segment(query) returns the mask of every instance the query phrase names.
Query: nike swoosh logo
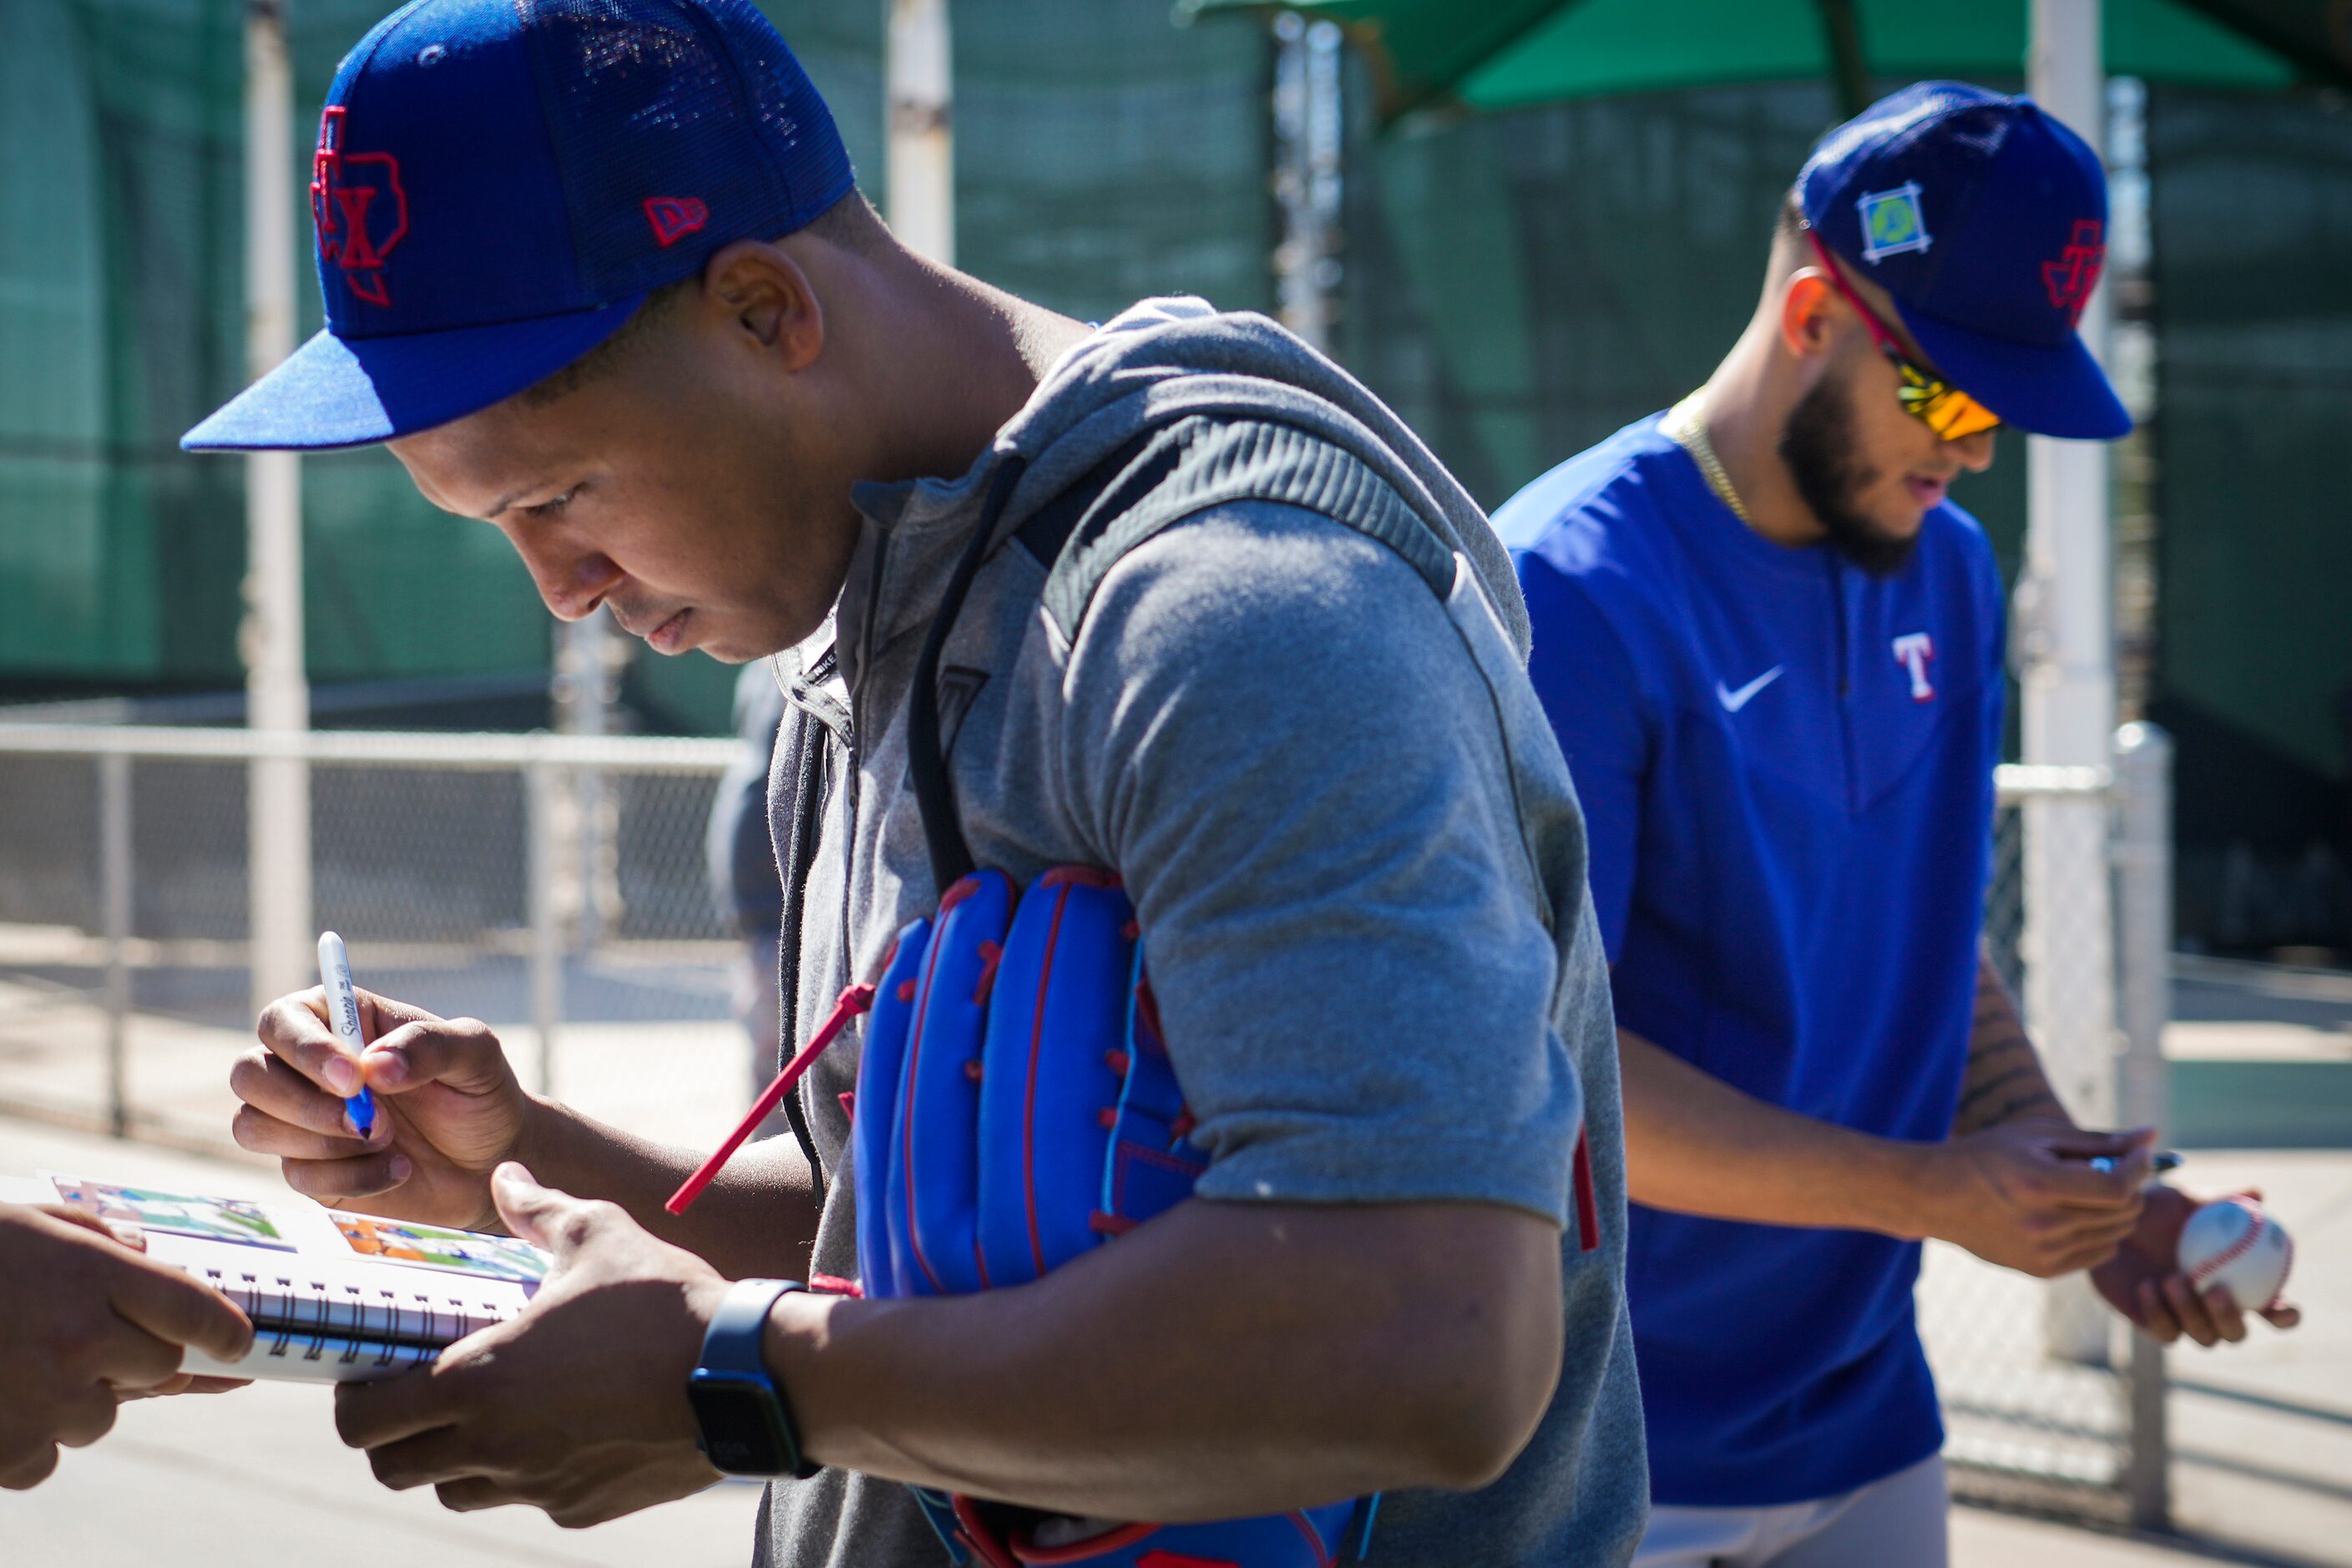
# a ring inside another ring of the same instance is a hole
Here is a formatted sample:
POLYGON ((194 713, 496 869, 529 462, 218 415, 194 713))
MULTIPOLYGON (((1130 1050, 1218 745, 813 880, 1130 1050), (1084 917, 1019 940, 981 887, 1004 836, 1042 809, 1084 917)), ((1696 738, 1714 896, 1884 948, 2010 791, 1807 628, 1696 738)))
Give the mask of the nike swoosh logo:
POLYGON ((1776 666, 1736 690, 1727 688, 1718 679, 1715 693, 1726 712, 1738 712, 1783 672, 1783 667, 1776 666))

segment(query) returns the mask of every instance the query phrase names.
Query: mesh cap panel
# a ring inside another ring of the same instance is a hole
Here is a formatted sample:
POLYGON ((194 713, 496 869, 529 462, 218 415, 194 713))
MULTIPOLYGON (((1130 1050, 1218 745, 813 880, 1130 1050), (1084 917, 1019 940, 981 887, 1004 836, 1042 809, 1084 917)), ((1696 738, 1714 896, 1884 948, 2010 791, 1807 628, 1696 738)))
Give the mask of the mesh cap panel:
POLYGON ((803 227, 849 193, 854 181, 845 152, 821 97, 763 16, 743 0, 519 0, 534 46, 540 89, 569 209, 576 256, 592 294, 613 300, 688 275, 718 247, 746 237, 772 238, 803 227))

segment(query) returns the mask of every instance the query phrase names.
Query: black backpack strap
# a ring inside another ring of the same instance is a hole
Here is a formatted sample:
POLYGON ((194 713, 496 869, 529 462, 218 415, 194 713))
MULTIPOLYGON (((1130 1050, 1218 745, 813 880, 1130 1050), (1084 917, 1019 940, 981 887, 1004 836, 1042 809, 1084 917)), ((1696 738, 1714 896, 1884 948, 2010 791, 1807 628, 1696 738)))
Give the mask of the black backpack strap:
POLYGON ((992 539, 1004 507, 1025 468, 1025 460, 1015 455, 1004 458, 992 479, 980 519, 946 585, 917 660, 909 699, 908 728, 908 765, 939 893, 977 868, 961 829, 940 740, 937 697, 938 669, 947 637, 992 539))
MULTIPOLYGON (((1273 502, 1308 510, 1386 544, 1414 568, 1442 602, 1453 593, 1454 553, 1432 526, 1365 462, 1321 436, 1273 421, 1185 414, 1139 432, 1025 521, 1014 536, 1047 571, 1042 605, 1066 643, 1075 640, 1097 587, 1119 558, 1160 531, 1205 510, 1244 501, 1273 502)), ((909 769, 938 888, 941 892, 977 868, 961 826, 940 735, 937 682, 943 647, 1025 465, 1013 456, 1005 459, 991 486, 979 524, 950 577, 919 657, 908 702, 909 769)))
MULTIPOLYGON (((797 703, 788 701, 780 731, 779 746, 790 748, 785 757, 793 774, 795 791, 789 836, 776 845, 782 893, 778 953, 779 1037, 778 1071, 796 1047, 799 974, 809 874, 814 859, 826 789, 826 729, 797 703)), ((825 1194, 825 1178, 800 1089, 784 1097, 783 1110, 795 1139, 803 1152, 820 1202, 825 1194)), ((822 661, 811 674, 821 680, 826 668, 822 661)))
MULTIPOLYGON (((936 884, 940 894, 977 867, 961 830, 941 742, 938 709, 938 670, 947 637, 994 538, 1005 505, 1026 468, 1025 459, 1009 455, 994 476, 977 526, 950 578, 918 658, 910 691, 908 726, 908 764, 936 884)), ((1156 480, 1125 472, 1153 443, 1166 426, 1146 426, 1034 512, 1015 533, 1026 550, 1050 572, 1062 545, 1084 516, 1118 499, 1141 497, 1156 480)))

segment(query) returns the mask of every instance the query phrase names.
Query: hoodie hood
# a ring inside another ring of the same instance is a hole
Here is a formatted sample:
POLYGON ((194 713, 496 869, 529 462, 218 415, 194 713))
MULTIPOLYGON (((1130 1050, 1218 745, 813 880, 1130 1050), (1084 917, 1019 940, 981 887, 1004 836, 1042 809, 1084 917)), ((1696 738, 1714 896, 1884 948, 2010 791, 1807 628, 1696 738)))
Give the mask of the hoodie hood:
POLYGON ((843 595, 839 643, 846 658, 864 645, 863 606, 875 605, 874 636, 886 642, 929 620, 937 605, 953 552, 968 535, 1000 464, 1017 456, 1027 466, 1005 506, 999 534, 1007 535, 1148 424, 1184 414, 1254 416, 1291 425, 1326 438, 1367 464, 1468 561, 1521 663, 1529 649, 1529 623, 1507 552, 1476 503, 1413 433, 1363 384, 1276 322, 1256 313, 1221 313, 1198 297, 1145 300, 1115 317, 1054 363, 1029 399, 968 472, 955 479, 857 486, 857 507, 888 540, 887 549, 862 543, 843 595))

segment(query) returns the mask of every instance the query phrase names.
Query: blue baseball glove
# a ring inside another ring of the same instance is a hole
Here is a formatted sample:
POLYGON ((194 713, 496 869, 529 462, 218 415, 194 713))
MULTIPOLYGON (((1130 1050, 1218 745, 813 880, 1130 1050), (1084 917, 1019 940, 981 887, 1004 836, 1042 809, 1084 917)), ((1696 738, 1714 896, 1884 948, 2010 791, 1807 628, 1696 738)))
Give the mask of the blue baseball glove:
MULTIPOLYGON (((1002 872, 983 868, 950 885, 936 915, 901 931, 877 984, 852 1110, 860 1285, 868 1298, 957 1294, 1027 1283, 1184 1200, 1207 1165, 1162 1042, 1131 907, 1112 873, 1069 866, 1045 872, 1023 897, 1002 872)), ((1192 1524, 1088 1524, 918 1490, 951 1555, 1000 1568, 1060 1563, 1101 1568, 1329 1568, 1360 1504, 1351 1501, 1247 1520, 1192 1524)))

